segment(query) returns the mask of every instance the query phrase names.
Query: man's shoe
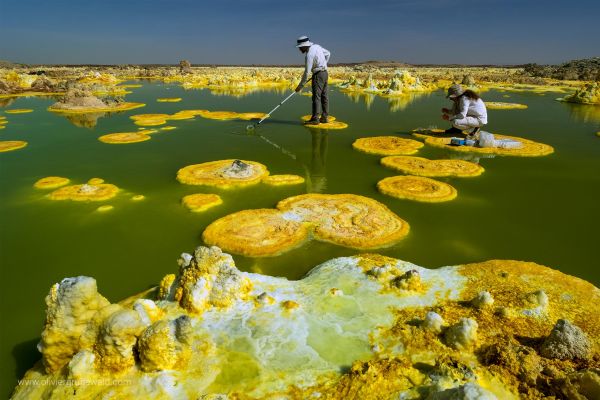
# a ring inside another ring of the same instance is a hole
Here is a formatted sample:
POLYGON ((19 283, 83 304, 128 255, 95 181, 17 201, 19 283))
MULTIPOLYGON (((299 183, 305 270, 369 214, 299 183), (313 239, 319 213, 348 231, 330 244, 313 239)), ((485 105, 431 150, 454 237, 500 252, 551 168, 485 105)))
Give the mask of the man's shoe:
POLYGON ((451 127, 451 128, 445 130, 445 133, 448 134, 461 134, 462 132, 463 131, 455 127, 451 127))
POLYGON ((321 116, 319 120, 320 123, 328 123, 328 117, 326 116, 321 116))
POLYGON ((315 119, 311 119, 305 122, 303 123, 306 125, 319 125, 319 120, 315 119))

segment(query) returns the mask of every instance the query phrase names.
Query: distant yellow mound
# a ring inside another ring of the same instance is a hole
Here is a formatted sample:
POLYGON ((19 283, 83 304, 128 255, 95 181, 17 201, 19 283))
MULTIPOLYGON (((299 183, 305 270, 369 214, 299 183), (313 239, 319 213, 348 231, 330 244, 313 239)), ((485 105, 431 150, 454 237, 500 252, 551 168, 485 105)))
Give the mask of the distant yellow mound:
POLYGON ((403 156, 389 156, 381 159, 381 164, 392 169, 408 174, 429 177, 472 177, 481 175, 485 169, 478 164, 462 160, 442 159, 444 160, 431 160, 419 157, 403 156))
POLYGON ((10 110, 5 110, 5 113, 10 114, 17 114, 28 113, 33 112, 33 109, 8 109, 10 110))
POLYGON ((253 257, 275 256, 300 245, 308 239, 310 230, 309 225, 303 222, 285 218, 282 212, 274 209, 259 209, 255 210, 245 210, 231 214, 219 219, 208 226, 203 233, 203 239, 206 243, 217 246, 237 254, 253 257))
POLYGON ((159 98, 158 97, 157 102, 179 102, 183 99, 181 98, 159 98))
POLYGON ((34 187, 40 189, 52 189, 60 187, 65 185, 69 183, 70 179, 64 177, 50 176, 48 177, 42 178, 35 182, 34 187))
POLYGON ((188 209, 194 212, 201 212, 213 207, 219 205, 223 203, 221 197, 215 194, 205 194, 199 193, 183 196, 182 202, 188 209))
POLYGON ((455 188, 448 184, 425 177, 413 176, 396 176, 386 178, 378 182, 377 186, 380 192, 389 196, 402 199, 408 199, 423 202, 443 202, 452 200, 457 197, 457 192, 455 188))
POLYGON ((501 110, 508 109, 526 109, 529 107, 526 105, 517 103, 497 102, 486 102, 485 104, 487 109, 501 110))
POLYGON ((270 174, 265 165, 252 161, 229 159, 209 162, 187 166, 179 170, 177 174, 177 180, 182 183, 193 185, 201 185, 214 186, 222 188, 226 188, 251 185, 259 183, 265 177, 270 174))
POLYGON ((81 185, 71 185, 62 187, 50 193, 49 198, 53 200, 93 201, 102 201, 110 199, 116 196, 120 188, 112 184, 99 184, 97 185, 83 184, 81 185))
POLYGON ((405 139, 392 136, 380 136, 376 137, 358 138, 353 144, 354 149, 370 154, 393 156, 394 155, 407 155, 416 153, 420 148, 424 146, 421 142, 410 139, 405 139))
POLYGON ((301 176, 289 174, 283 174, 279 175, 270 175, 263 178, 262 181, 263 183, 274 186, 289 185, 301 184, 305 182, 305 179, 301 176))
POLYGON ((146 141, 151 139, 150 135, 140 132, 124 132, 122 133, 115 133, 104 135, 99 137, 98 140, 104 143, 115 144, 124 144, 141 142, 146 141))
POLYGON ((0 141, 0 152, 6 152, 20 149, 26 147, 28 143, 25 141, 0 141))

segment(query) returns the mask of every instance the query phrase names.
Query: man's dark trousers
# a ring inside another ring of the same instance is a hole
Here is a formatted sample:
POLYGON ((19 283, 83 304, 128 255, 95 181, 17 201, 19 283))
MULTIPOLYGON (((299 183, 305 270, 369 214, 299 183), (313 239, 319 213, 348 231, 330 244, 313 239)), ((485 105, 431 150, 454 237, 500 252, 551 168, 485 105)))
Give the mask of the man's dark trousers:
POLYGON ((325 119, 328 115, 328 73, 325 69, 325 71, 319 71, 314 73, 312 79, 312 119, 318 119, 320 114, 325 119))

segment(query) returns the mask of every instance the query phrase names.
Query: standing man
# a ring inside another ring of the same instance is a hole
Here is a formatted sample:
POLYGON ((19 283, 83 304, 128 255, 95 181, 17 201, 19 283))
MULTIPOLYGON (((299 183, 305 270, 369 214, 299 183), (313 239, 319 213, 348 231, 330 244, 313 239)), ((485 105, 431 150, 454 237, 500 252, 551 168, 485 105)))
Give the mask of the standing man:
POLYGON ((330 52, 324 48, 317 44, 312 43, 307 36, 302 36, 297 39, 297 47, 301 53, 305 54, 305 69, 300 83, 295 90, 297 92, 301 91, 308 79, 308 74, 312 72, 312 115, 309 121, 304 124, 315 125, 328 122, 328 77, 327 66, 330 56, 330 52))

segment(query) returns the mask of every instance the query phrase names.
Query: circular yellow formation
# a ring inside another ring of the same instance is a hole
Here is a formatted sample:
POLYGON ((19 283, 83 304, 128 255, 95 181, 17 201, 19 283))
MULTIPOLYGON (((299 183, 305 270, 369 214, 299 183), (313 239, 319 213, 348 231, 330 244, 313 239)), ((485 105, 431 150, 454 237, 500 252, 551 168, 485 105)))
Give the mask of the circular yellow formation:
POLYGON ((221 197, 215 194, 203 194, 199 193, 183 196, 182 202, 188 209, 194 212, 201 212, 213 207, 219 205, 223 203, 221 197))
POLYGON ((131 197, 131 200, 134 201, 140 201, 145 199, 145 196, 143 195, 135 195, 131 197))
POLYGON ((260 182, 263 178, 270 174, 265 165, 252 161, 228 159, 230 160, 221 160, 186 166, 177 172, 177 180, 182 183, 193 185, 204 185, 225 188, 244 186, 256 184, 260 182))
MULTIPOLYGON (((348 127, 348 124, 347 124, 343 122, 337 121, 335 117, 329 116, 328 118, 329 122, 325 123, 319 123, 318 125, 314 125, 306 124, 304 126, 309 128, 322 129, 344 129, 348 127)), ((306 115, 300 118, 304 121, 308 121, 311 117, 310 115, 306 115)))
POLYGON ((158 97, 157 102, 179 102, 183 99, 181 98, 159 98, 158 97))
POLYGON ((84 184, 80 185, 71 185, 62 187, 50 193, 49 198, 53 200, 63 200, 86 201, 102 201, 110 199, 116 196, 119 190, 117 186, 110 184, 101 184, 97 185, 84 184))
POLYGON ((246 113, 239 113, 237 117, 238 119, 247 120, 257 119, 261 119, 267 116, 267 114, 266 113, 256 112, 248 112, 246 113))
POLYGON ((509 139, 518 141, 522 143, 522 147, 510 149, 490 147, 486 148, 471 146, 450 146, 450 137, 435 136, 435 134, 444 132, 436 132, 432 130, 424 131, 417 130, 412 132, 413 136, 425 139, 425 143, 434 147, 442 148, 459 152, 466 152, 484 154, 490 154, 529 157, 544 156, 554 153, 554 148, 549 145, 523 138, 505 135, 494 134, 495 139, 509 139))
POLYGON ((245 210, 228 215, 215 221, 206 228, 202 236, 205 243, 217 246, 226 251, 252 257, 259 257, 276 256, 282 253, 300 245, 308 239, 310 228, 309 224, 284 218, 283 212, 273 209, 259 209, 255 210, 245 210))
POLYGON ((151 137, 144 133, 138 132, 124 132, 120 133, 115 133, 104 135, 99 137, 98 140, 104 143, 113 144, 124 144, 141 142, 146 141, 151 139, 151 137))
POLYGON ((469 161, 448 159, 438 160, 431 160, 419 157, 403 156, 389 156, 381 159, 381 164, 392 169, 408 174, 427 177, 472 177, 481 175, 484 171, 484 168, 478 164, 469 161))
POLYGON ((377 186, 380 192, 384 194, 392 197, 432 203, 437 202, 443 202, 453 200, 457 195, 456 189, 452 186, 443 182, 437 181, 429 178, 417 176, 395 176, 386 178, 378 182, 377 186))
POLYGON ((92 185, 97 185, 101 184, 105 182, 104 179, 100 178, 92 178, 88 180, 87 184, 92 185))
POLYGON ((5 113, 10 114, 16 114, 29 113, 35 111, 32 109, 8 109, 10 110, 5 110, 5 113))
POLYGON ((48 177, 42 178, 35 182, 34 187, 40 189, 52 189, 60 187, 65 185, 69 183, 70 179, 64 177, 50 176, 48 177))
MULTIPOLYGON (((304 123, 305 122, 311 119, 312 116, 310 115, 305 115, 301 117, 301 119, 304 123)), ((331 122, 336 121, 336 117, 332 116, 328 116, 328 121, 331 122)))
POLYGON ((512 109, 526 109, 529 107, 526 105, 517 103, 499 102, 486 102, 485 104, 487 109, 497 110, 512 109))
POLYGON ((111 205, 104 205, 97 208, 98 213, 99 212, 104 212, 112 210, 115 207, 111 205))
POLYGON ((268 185, 276 186, 301 184, 305 182, 304 178, 298 175, 288 174, 281 174, 279 175, 270 175, 263 178, 262 182, 268 185))
POLYGON ((198 110, 197 114, 206 119, 225 120, 239 119, 243 120, 262 119, 268 115, 265 113, 255 112, 251 112, 241 113, 230 111, 218 111, 198 110))
POLYGON ((379 136, 377 137, 358 138, 353 144, 353 148, 364 153, 389 156, 398 155, 406 155, 415 153, 425 145, 417 140, 399 138, 394 136, 379 136))
POLYGON ((25 141, 0 141, 0 152, 6 152, 20 149, 26 147, 28 143, 25 141))
POLYGON ((393 245, 409 233, 409 224, 400 218, 381 203, 375 200, 362 196, 350 194, 305 194, 284 199, 276 205, 279 210, 289 212, 300 217, 304 221, 312 223, 314 227, 313 234, 316 239, 347 247, 359 249, 373 249, 393 245))

